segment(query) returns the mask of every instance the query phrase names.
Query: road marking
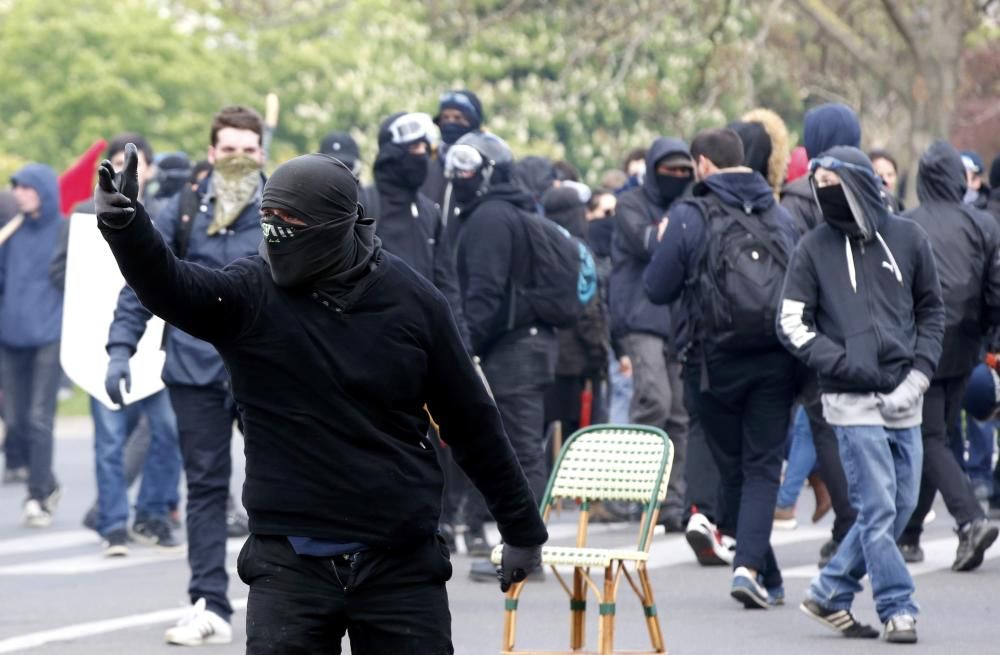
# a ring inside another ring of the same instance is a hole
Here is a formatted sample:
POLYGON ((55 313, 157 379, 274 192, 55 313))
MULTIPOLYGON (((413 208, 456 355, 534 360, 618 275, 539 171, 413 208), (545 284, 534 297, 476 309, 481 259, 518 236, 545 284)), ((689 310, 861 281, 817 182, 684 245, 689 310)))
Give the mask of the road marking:
MULTIPOLYGON (((83 623, 18 636, 0 641, 0 653, 9 653, 32 649, 51 643, 69 641, 132 628, 172 622, 177 620, 187 612, 188 608, 181 608, 162 610, 110 619, 83 623)), ((247 604, 247 598, 231 600, 234 611, 243 610, 247 604)))
POLYGON ((69 530, 16 538, 0 540, 0 556, 5 556, 74 547, 87 544, 97 544, 100 540, 98 535, 90 530, 69 530))

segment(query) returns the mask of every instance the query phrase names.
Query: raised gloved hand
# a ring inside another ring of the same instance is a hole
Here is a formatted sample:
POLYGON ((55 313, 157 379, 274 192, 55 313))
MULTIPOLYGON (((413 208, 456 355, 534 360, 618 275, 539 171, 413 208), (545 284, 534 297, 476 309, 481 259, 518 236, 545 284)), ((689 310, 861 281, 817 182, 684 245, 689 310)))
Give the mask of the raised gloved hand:
POLYGON ((929 387, 930 382, 925 374, 915 369, 911 369, 905 378, 891 393, 878 395, 882 408, 882 412, 885 417, 890 419, 901 418, 911 414, 924 393, 929 387))
POLYGON ((504 544, 502 554, 501 565, 497 570, 497 575, 502 592, 506 593, 512 584, 521 582, 533 571, 541 566, 541 546, 522 547, 504 544))
POLYGON ((128 143, 125 148, 125 159, 123 169, 116 174, 109 160, 103 160, 98 171, 98 182, 94 197, 96 212, 99 220, 107 226, 119 229, 126 227, 134 217, 138 199, 139 187, 137 169, 137 151, 134 144, 128 143))
POLYGON ((125 346, 113 346, 111 350, 111 358, 107 369, 105 381, 105 390, 111 400, 120 407, 124 406, 121 385, 123 380, 126 392, 131 392, 131 378, 129 361, 131 354, 130 349, 125 346))

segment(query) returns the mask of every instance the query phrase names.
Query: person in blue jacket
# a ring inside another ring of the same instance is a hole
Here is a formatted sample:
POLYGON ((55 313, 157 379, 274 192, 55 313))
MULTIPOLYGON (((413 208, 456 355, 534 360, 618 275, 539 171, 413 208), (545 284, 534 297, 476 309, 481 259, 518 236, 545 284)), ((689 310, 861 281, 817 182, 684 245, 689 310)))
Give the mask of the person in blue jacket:
POLYGON ((50 277, 50 264, 57 246, 63 218, 60 213, 58 182, 55 171, 46 165, 34 163, 25 166, 12 177, 13 193, 20 212, 20 225, 0 248, 0 347, 3 351, 0 375, 5 396, 4 419, 8 432, 19 435, 27 446, 28 497, 24 505, 24 520, 27 527, 49 527, 60 496, 60 488, 52 469, 54 421, 60 377, 59 350, 62 321, 63 291, 50 277))

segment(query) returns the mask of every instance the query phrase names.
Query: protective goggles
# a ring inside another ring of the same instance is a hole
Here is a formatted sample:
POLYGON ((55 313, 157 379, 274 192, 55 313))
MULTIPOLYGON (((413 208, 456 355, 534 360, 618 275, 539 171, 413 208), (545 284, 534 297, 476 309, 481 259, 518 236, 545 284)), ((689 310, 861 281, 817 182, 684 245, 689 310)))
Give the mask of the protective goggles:
POLYGON ((432 141, 433 130, 432 132, 433 121, 427 113, 414 112, 401 115, 394 120, 388 127, 392 143, 396 144, 405 145, 421 140, 432 141))
POLYGON ((864 174, 872 178, 878 179, 876 175, 872 169, 843 161, 831 156, 824 156, 811 159, 809 163, 809 174, 813 175, 817 169, 821 168, 835 172, 839 170, 853 170, 864 174))
POLYGON ((472 146, 464 144, 457 144, 450 147, 447 152, 445 159, 445 177, 450 179, 457 175, 461 177, 473 174, 481 168, 484 164, 484 159, 481 153, 472 146))

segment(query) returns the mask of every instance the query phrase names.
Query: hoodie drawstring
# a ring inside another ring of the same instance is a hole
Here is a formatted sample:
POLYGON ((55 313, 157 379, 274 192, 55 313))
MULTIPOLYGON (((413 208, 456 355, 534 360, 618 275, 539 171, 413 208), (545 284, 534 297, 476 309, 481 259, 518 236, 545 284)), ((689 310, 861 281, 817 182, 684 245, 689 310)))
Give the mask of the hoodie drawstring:
POLYGON ((853 250, 850 242, 850 238, 845 234, 844 236, 845 240, 845 251, 848 267, 849 276, 853 291, 857 294, 857 285, 856 272, 853 257, 853 250))
POLYGON ((903 284, 903 280, 901 272, 892 253, 891 252, 880 233, 876 230, 876 236, 888 258, 898 283, 902 286, 903 284))

